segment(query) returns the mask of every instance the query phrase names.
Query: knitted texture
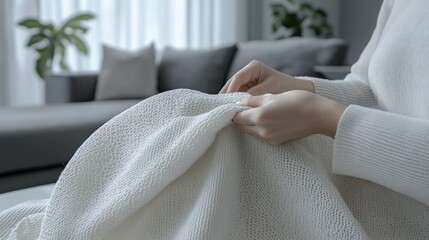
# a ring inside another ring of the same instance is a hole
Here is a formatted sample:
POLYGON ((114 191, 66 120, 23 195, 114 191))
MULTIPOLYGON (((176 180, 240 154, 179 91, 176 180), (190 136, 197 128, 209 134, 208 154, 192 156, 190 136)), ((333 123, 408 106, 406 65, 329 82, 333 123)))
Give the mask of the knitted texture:
POLYGON ((248 95, 242 93, 218 95, 209 95, 189 90, 176 90, 157 95, 142 102, 119 115, 98 129, 79 149, 62 174, 55 188, 50 200, 21 204, 0 214, 0 239, 248 239, 428 239, 426 207, 405 196, 375 184, 353 178, 332 175, 331 164, 333 143, 332 139, 318 135, 286 145, 272 146, 241 132, 231 121, 236 112, 245 109, 234 103, 248 95))
MULTIPOLYGON (((344 114, 338 127, 334 149, 333 169, 335 173, 366 179, 407 195, 429 206, 429 62, 429 0, 385 0, 379 16, 377 26, 369 43, 357 63, 352 66, 352 70, 345 80, 328 81, 320 79, 308 78, 314 82, 316 93, 344 104, 351 105, 344 114)), ((425 214, 429 214, 428 208, 425 214)))

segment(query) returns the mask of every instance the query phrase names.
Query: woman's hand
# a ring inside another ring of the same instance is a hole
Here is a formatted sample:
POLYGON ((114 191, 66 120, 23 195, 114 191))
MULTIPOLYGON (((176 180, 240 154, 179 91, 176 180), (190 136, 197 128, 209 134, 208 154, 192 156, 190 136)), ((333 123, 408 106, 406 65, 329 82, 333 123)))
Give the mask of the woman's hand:
POLYGON ((222 89, 219 93, 243 92, 247 92, 255 96, 268 93, 277 94, 292 90, 303 90, 314 93, 314 86, 312 82, 308 80, 303 80, 295 78, 277 71, 258 61, 255 60, 242 69, 231 78, 222 89))
POLYGON ((345 106, 336 102, 306 91, 299 90, 295 90, 276 95, 272 95, 256 96, 244 99, 236 104, 251 107, 250 109, 237 113, 233 120, 244 132, 261 139, 269 143, 277 145, 287 142, 300 139, 315 134, 323 134, 334 138, 339 121, 346 108, 345 106))

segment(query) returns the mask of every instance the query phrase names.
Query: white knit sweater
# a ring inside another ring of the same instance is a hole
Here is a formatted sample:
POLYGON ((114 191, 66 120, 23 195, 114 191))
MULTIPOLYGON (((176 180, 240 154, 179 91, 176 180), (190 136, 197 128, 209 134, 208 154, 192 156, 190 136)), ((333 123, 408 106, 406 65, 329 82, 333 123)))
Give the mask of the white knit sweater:
POLYGON ((342 117, 337 132, 334 149, 333 171, 338 174, 352 176, 374 182, 409 196, 429 206, 429 0, 385 0, 380 13, 377 26, 369 43, 357 63, 353 65, 352 70, 345 80, 329 81, 318 79, 310 79, 315 83, 316 93, 349 106, 342 117))

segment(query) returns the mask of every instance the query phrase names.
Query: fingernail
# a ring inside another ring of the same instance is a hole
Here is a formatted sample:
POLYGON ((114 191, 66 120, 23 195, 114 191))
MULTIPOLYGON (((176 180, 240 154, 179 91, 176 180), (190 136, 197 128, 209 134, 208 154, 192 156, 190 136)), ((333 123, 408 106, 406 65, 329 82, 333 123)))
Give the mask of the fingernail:
POLYGON ((238 105, 243 105, 244 104, 244 100, 243 99, 238 101, 235 103, 238 105))

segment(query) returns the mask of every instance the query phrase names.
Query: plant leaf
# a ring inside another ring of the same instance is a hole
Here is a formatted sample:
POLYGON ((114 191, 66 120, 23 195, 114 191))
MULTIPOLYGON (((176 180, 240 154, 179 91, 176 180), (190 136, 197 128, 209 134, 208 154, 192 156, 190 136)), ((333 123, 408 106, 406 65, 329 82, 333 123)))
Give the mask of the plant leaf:
POLYGON ((64 72, 68 72, 69 70, 69 68, 65 61, 65 45, 61 43, 57 46, 57 47, 60 57, 59 65, 62 71, 64 72))
POLYGON ((69 18, 69 22, 71 21, 75 21, 90 20, 95 18, 95 15, 89 12, 85 13, 83 13, 75 16, 70 19, 69 18))
POLYGON ((327 13, 323 10, 319 8, 320 9, 316 9, 314 13, 315 15, 320 17, 325 18, 327 17, 327 13))
POLYGON ((307 10, 312 11, 314 10, 313 6, 311 4, 307 3, 302 3, 300 7, 301 11, 307 10))
POLYGON ((287 28, 295 28, 300 27, 301 23, 301 21, 299 17, 296 13, 290 13, 283 19, 282 24, 284 26, 287 28))
POLYGON ((47 59, 45 58, 39 57, 39 58, 36 62, 36 72, 38 76, 42 79, 44 78, 45 72, 45 68, 47 59))
POLYGON ((95 16, 95 15, 91 13, 84 13, 75 16, 66 21, 61 28, 63 30, 69 27, 75 26, 78 24, 80 24, 80 21, 90 20, 96 17, 95 16))
POLYGON ((38 48, 34 49, 39 53, 39 55, 43 54, 44 50, 45 52, 49 46, 49 45, 42 48, 38 48))
POLYGON ((86 33, 88 30, 89 29, 80 24, 82 23, 79 21, 72 21, 74 22, 70 22, 66 28, 70 28, 70 29, 82 31, 84 33, 86 33))
POLYGON ((38 19, 32 18, 28 18, 18 23, 19 26, 22 26, 31 29, 37 28, 41 29, 45 29, 47 27, 46 25, 41 23, 38 19))
POLYGON ((69 66, 64 62, 66 61, 60 61, 59 65, 60 65, 61 70, 64 72, 69 72, 69 66))
POLYGON ((307 29, 313 32, 316 37, 329 37, 333 35, 332 27, 327 20, 328 16, 327 12, 324 9, 316 7, 311 3, 293 0, 284 0, 283 3, 279 3, 271 4, 272 16, 271 28, 274 33, 278 33, 278 30, 282 27, 286 28, 290 34, 287 35, 294 37, 302 36, 306 31, 307 29))
POLYGON ((48 24, 46 25, 46 29, 50 30, 52 32, 56 31, 55 30, 55 26, 54 28, 53 24, 49 23, 51 24, 48 24))
POLYGON ((85 54, 88 54, 88 49, 84 41, 77 36, 75 35, 66 35, 66 38, 73 44, 77 47, 79 51, 85 54))
POLYGON ((36 71, 39 76, 43 79, 45 75, 47 66, 46 66, 49 59, 49 56, 46 54, 42 54, 38 59, 36 62, 36 71))
POLYGON ((280 25, 281 25, 279 21, 274 21, 272 24, 272 32, 275 33, 279 30, 280 25))
POLYGON ((57 31, 54 26, 54 25, 50 23, 45 25, 46 26, 43 31, 43 33, 47 36, 51 36, 53 37, 56 31, 57 31))
POLYGON ((47 68, 47 64, 52 61, 55 51, 54 45, 50 45, 42 49, 38 49, 38 52, 41 54, 36 62, 36 71, 39 76, 43 79, 45 75, 47 68))
POLYGON ((322 33, 322 28, 319 26, 317 26, 313 25, 308 28, 312 29, 315 35, 315 36, 320 37, 322 33))
POLYGON ((61 43, 59 43, 57 47, 58 51, 59 54, 61 58, 64 58, 65 56, 65 45, 61 43))
POLYGON ((31 47, 32 45, 36 44, 45 40, 49 40, 49 39, 46 35, 42 33, 40 33, 32 35, 27 44, 27 47, 31 47))

